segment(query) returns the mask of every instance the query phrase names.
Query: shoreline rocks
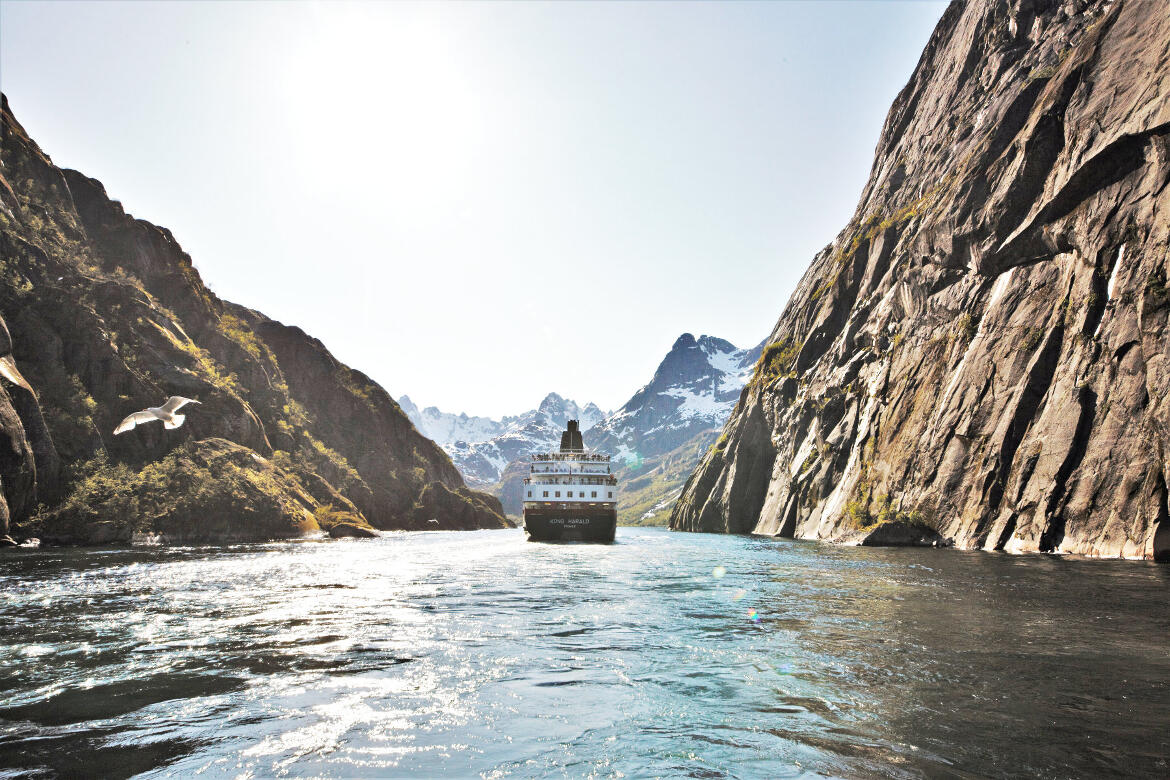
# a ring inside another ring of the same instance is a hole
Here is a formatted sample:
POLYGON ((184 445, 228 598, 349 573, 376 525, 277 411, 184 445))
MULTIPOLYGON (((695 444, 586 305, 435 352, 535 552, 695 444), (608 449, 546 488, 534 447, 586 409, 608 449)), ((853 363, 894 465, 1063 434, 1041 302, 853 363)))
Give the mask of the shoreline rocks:
POLYGON ((328 532, 328 536, 335 539, 340 538, 378 538, 382 535, 371 527, 367 526, 350 523, 340 523, 330 528, 328 532))

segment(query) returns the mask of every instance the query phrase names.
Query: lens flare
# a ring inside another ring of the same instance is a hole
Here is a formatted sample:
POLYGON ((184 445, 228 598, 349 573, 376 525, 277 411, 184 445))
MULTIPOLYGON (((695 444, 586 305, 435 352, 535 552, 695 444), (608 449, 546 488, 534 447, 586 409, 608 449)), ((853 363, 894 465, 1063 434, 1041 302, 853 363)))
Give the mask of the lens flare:
POLYGON ((722 578, 726 573, 726 568, 723 566, 717 566, 712 570, 712 575, 716 578, 722 578))
POLYGON ((756 609, 751 609, 748 613, 748 618, 754 623, 758 623, 762 620, 756 609))
POLYGON ((746 596, 746 590, 740 589, 733 594, 732 599, 734 601, 738 601, 742 599, 746 596))

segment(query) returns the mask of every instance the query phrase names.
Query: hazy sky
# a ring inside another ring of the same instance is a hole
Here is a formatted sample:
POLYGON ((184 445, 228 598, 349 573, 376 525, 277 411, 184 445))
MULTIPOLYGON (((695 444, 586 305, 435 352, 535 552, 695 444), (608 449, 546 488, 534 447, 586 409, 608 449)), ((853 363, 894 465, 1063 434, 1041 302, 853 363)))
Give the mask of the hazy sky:
POLYGON ((766 336, 813 254, 843 227, 856 205, 888 105, 907 80, 945 4, 941 2, 573 3, 39 3, 0 1, 0 83, 21 123, 56 163, 98 178, 131 214, 170 228, 214 292, 319 336, 338 358, 370 374, 392 393, 449 410, 497 416, 530 408, 549 390, 614 409, 643 385, 680 332, 709 333, 748 347, 766 336))

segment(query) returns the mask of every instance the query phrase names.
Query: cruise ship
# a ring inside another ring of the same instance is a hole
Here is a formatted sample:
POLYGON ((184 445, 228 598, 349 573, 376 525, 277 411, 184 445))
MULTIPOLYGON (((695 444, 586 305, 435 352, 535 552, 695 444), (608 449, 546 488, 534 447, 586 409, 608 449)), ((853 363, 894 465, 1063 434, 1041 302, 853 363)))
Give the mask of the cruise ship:
POLYGON ((616 503, 617 481, 611 470, 609 455, 585 452, 578 420, 569 420, 561 438, 559 452, 532 454, 530 472, 523 485, 523 510, 524 524, 529 541, 565 541, 614 542, 616 528, 616 503))

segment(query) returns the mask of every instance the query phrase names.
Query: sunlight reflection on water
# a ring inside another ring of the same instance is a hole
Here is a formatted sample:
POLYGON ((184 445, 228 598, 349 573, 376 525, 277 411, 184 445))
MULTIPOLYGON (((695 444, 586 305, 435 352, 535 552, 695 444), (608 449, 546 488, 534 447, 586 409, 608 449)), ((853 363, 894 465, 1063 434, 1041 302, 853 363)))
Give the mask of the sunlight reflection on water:
POLYGON ((1009 774, 1050 776, 1164 771, 1168 744, 1167 569, 1138 563, 1060 560, 935 551, 842 549, 797 542, 621 529, 615 546, 526 544, 521 531, 391 534, 380 540, 121 550, 47 550, 0 557, 4 651, 0 667, 0 776, 36 774, 295 776, 725 776, 1009 774))

